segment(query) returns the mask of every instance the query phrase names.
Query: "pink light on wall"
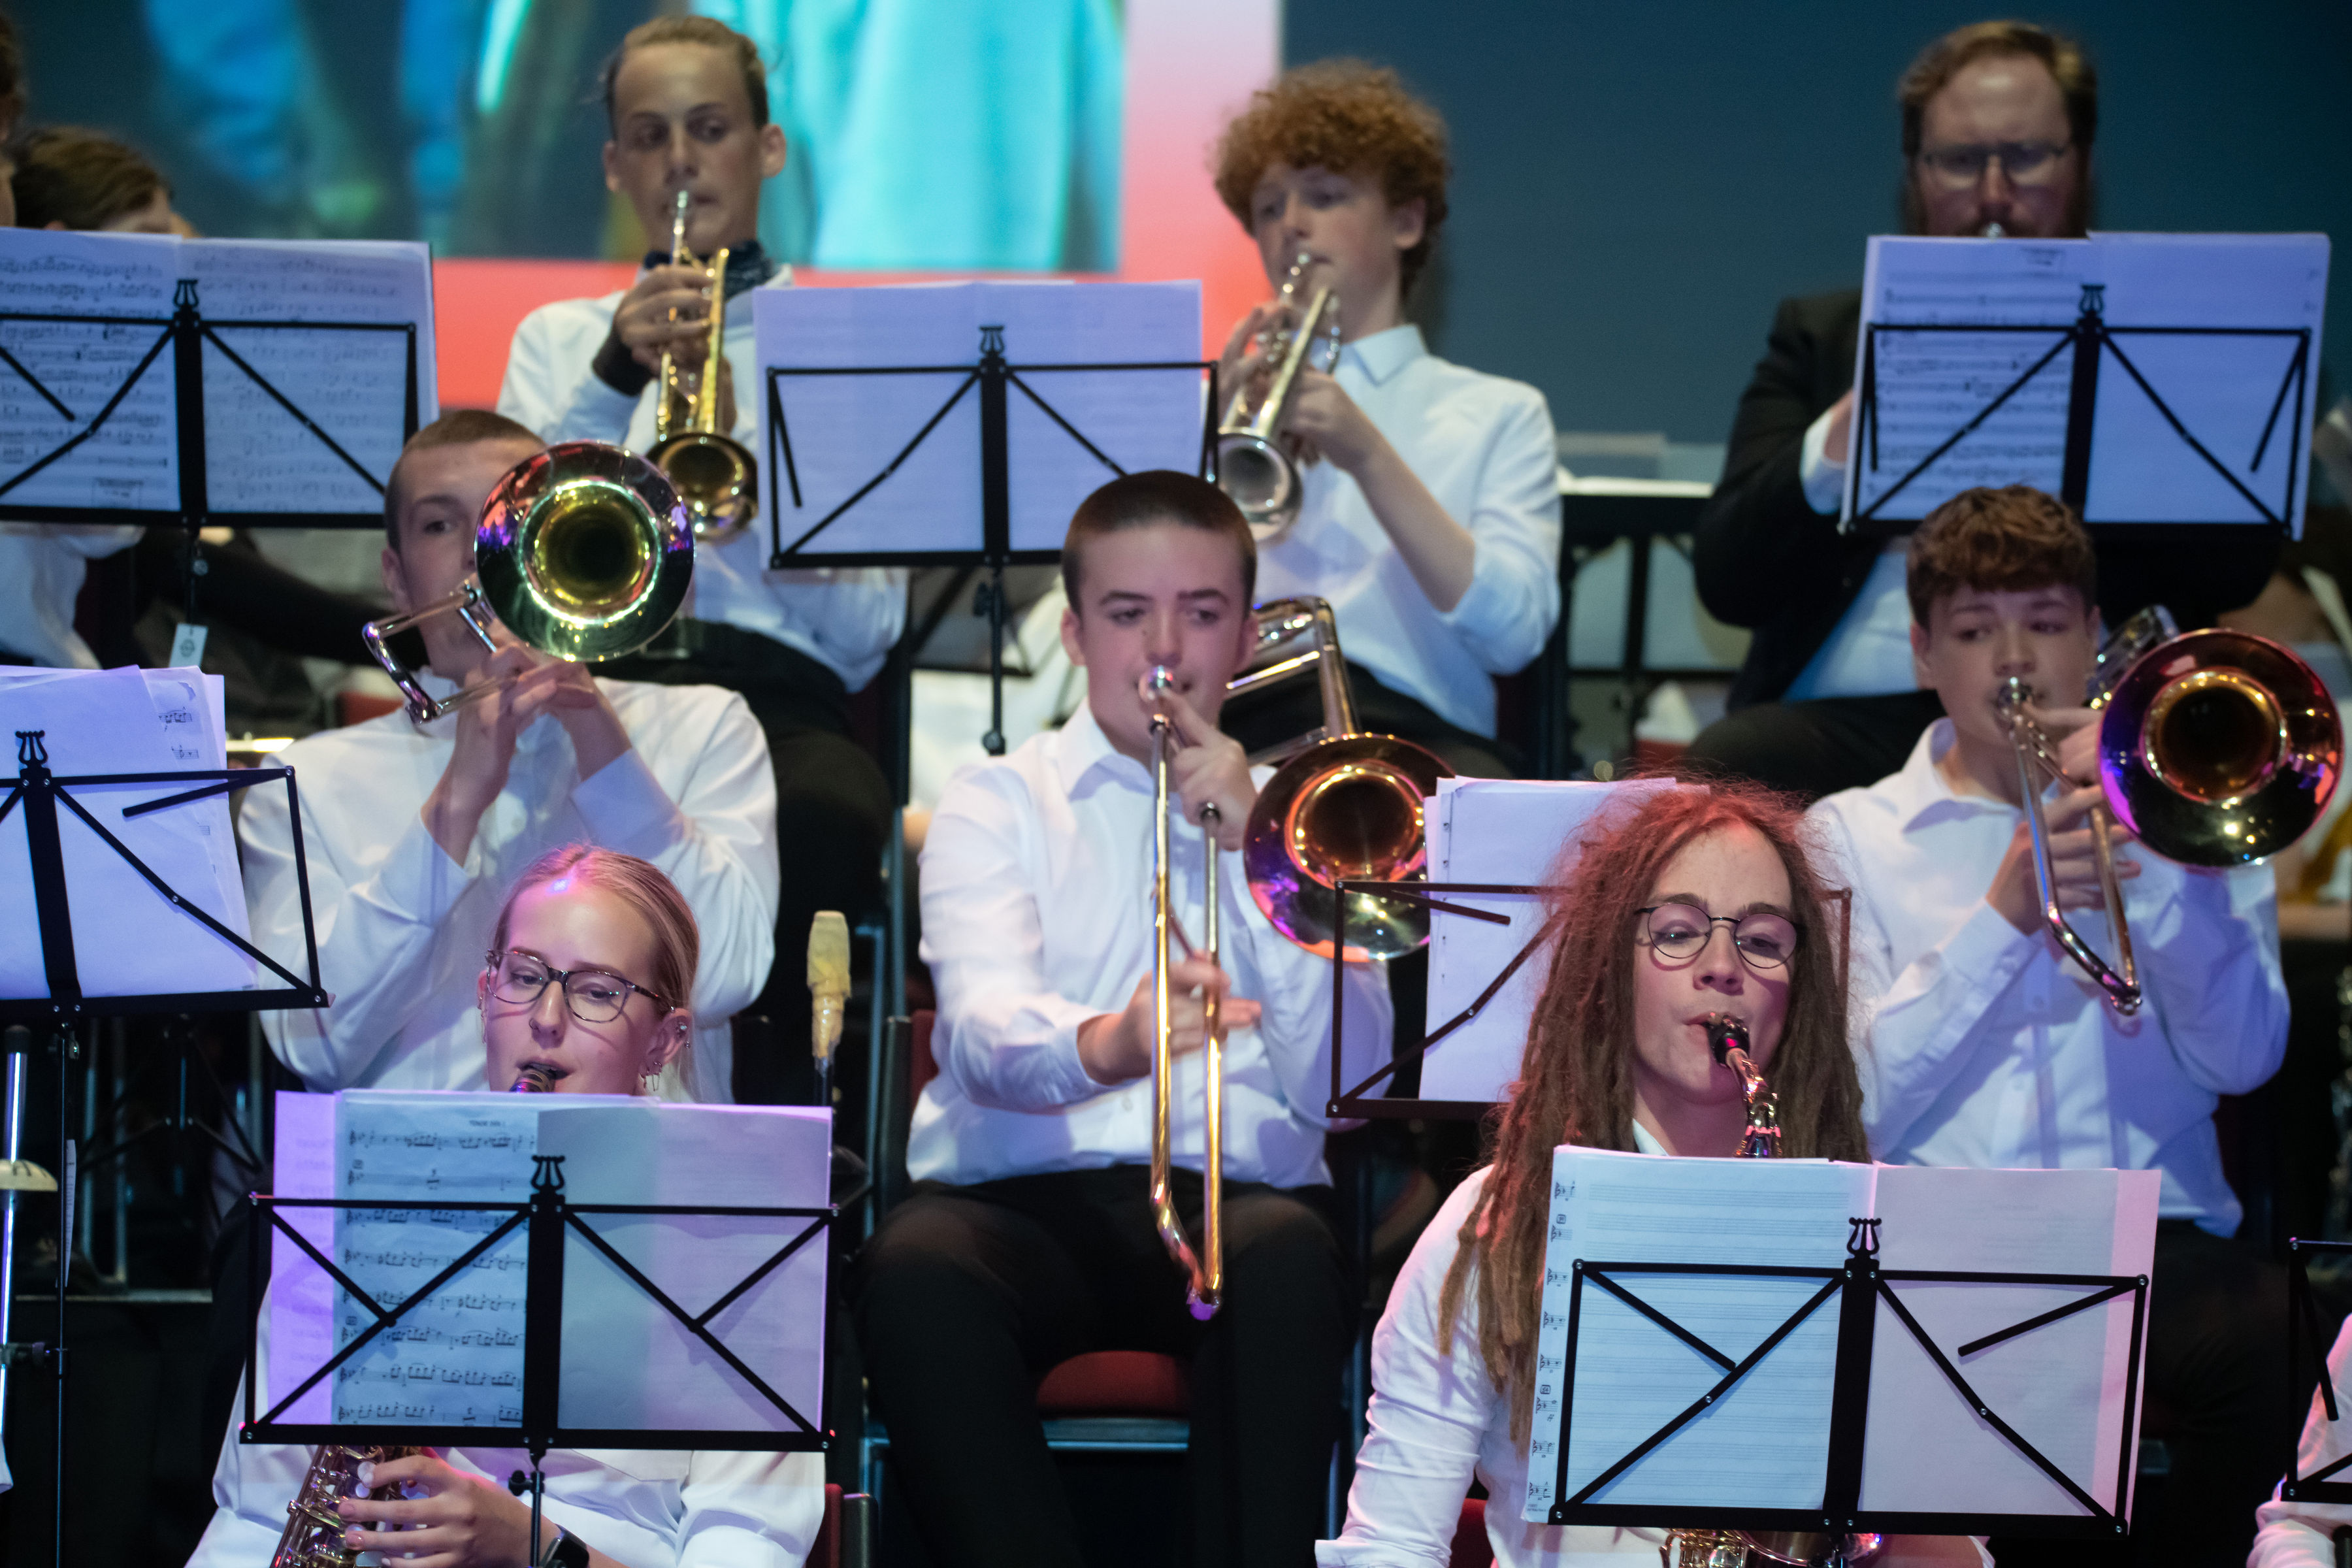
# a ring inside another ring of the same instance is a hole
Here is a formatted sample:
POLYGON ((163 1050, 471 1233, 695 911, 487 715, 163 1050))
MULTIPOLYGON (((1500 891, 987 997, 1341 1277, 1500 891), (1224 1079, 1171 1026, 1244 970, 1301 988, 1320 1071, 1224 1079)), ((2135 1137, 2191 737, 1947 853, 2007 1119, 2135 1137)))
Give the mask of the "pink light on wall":
MULTIPOLYGON (((1116 277, 1131 281, 1200 279, 1203 288, 1203 354, 1215 353, 1234 321, 1268 291, 1255 248, 1213 193, 1207 159, 1223 121, 1279 69, 1279 0, 1125 0, 1126 69, 1122 129, 1120 268, 1116 277)), ((603 294, 626 286, 636 269, 628 262, 450 258, 435 261, 436 341, 440 395, 444 407, 490 406, 496 400, 513 330, 530 310, 554 300, 603 294)), ((806 287, 845 287, 975 276, 979 273, 866 273, 797 268, 796 280, 806 287)))

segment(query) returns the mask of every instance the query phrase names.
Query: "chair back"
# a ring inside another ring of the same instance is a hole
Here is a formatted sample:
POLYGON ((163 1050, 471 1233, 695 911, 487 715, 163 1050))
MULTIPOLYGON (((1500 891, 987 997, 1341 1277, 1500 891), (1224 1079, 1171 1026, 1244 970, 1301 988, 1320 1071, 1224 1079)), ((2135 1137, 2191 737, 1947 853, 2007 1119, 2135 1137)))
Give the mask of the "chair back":
POLYGON ((1486 1500, 1471 1499, 1465 1500, 1451 1549, 1449 1568, 1490 1568, 1496 1559, 1485 1525, 1486 1500))

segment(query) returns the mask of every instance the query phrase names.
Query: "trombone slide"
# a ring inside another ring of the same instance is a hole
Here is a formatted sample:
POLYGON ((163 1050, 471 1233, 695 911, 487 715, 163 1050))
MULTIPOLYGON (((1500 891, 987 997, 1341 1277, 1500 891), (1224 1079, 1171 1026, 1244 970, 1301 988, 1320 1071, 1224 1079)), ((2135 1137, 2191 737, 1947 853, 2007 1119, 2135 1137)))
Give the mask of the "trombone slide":
MULTIPOLYGON (((1153 718, 1154 1039, 1150 1200, 1161 1243, 1186 1277, 1189 1311, 1206 1321, 1223 1302, 1222 1137, 1223 1082, 1221 999, 1213 987, 1204 994, 1204 1147, 1202 1246, 1196 1254, 1175 1209, 1171 1184, 1174 1065, 1171 939, 1175 928, 1171 900, 1169 759, 1171 726, 1163 715, 1153 718)), ((1195 952, 1215 965, 1219 961, 1220 868, 1215 832, 1221 816, 1213 805, 1203 809, 1204 902, 1202 942, 1195 952)), ((1151 679, 1155 687, 1166 684, 1166 671, 1155 668, 1151 679)))

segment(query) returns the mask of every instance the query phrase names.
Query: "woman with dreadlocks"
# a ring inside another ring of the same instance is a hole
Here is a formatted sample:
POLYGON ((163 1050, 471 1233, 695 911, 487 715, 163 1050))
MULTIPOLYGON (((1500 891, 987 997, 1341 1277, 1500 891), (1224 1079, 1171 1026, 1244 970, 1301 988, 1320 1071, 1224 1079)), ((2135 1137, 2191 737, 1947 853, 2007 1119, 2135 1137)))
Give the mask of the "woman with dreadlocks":
POLYGON ((1781 1107, 1783 1155, 1866 1161, 1860 1085, 1848 1041, 1839 927, 1798 810, 1771 795, 1720 784, 1661 790, 1626 809, 1604 813, 1585 831, 1550 917, 1548 970, 1516 1084, 1496 1116, 1492 1163, 1463 1182, 1426 1229, 1397 1281, 1373 1342, 1374 1397, 1341 1539, 1318 1545, 1325 1568, 1444 1568, 1474 1473, 1496 1500, 1486 1526, 1501 1568, 1561 1564, 1573 1553, 1657 1551, 1659 1531, 1529 1525, 1515 1518, 1524 1491, 1553 1149, 1564 1143, 1667 1155, 1735 1155, 1747 1121, 1739 1080, 1711 1057, 1704 1020, 1727 1014, 1748 1026, 1754 1061, 1769 1074, 1781 1107))

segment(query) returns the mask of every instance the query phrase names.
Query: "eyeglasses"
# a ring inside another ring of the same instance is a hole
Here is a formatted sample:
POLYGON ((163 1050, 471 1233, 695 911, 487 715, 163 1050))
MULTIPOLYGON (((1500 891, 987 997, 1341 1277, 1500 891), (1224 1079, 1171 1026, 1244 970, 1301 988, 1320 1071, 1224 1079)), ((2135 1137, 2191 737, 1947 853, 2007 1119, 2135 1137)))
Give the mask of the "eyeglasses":
POLYGON ((1760 910, 1740 917, 1715 916, 1686 903, 1672 902, 1636 910, 1647 919, 1648 944, 1662 956, 1685 961, 1699 954, 1710 940, 1715 923, 1730 925, 1733 943, 1748 968, 1759 970, 1783 967, 1799 946, 1801 929, 1784 915, 1760 910))
POLYGON ((1916 158, 1945 187, 1960 190, 1979 184, 1989 163, 1997 160, 2009 180, 2020 185, 2045 185, 2058 175, 2061 156, 2071 149, 2071 143, 2016 142, 1954 144, 1920 151, 1916 158))
POLYGON ((673 1005, 653 991, 616 975, 598 970, 562 971, 527 952, 488 952, 486 962, 492 973, 492 994, 501 1002, 522 1006, 534 1006, 550 983, 561 983, 572 1016, 584 1023, 607 1023, 620 1017, 632 993, 646 994, 663 1014, 673 1010, 673 1005))

